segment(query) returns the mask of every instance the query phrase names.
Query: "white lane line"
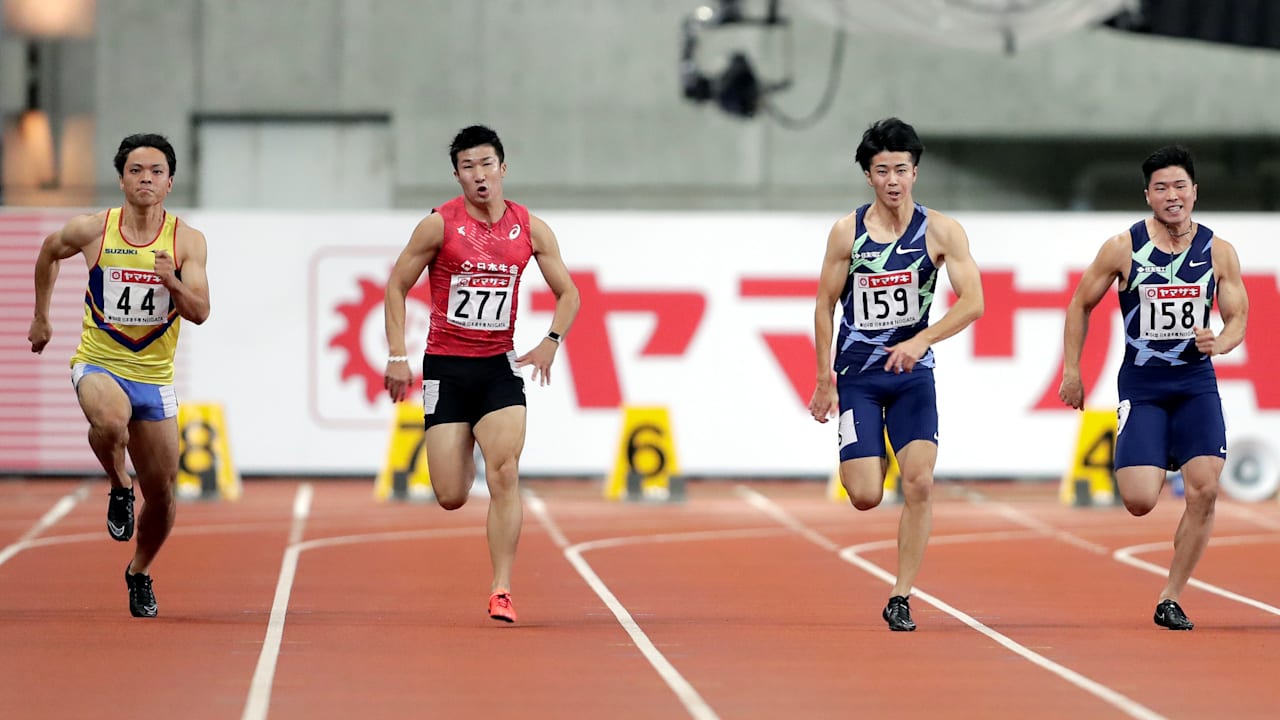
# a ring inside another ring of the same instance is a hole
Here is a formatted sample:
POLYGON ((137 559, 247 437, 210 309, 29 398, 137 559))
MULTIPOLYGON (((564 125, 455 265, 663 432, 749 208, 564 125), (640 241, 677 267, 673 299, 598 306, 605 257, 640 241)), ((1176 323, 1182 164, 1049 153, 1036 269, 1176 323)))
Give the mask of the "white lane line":
POLYGON ((1280 530, 1280 520, 1271 517, 1253 510, 1237 505, 1229 503, 1219 503, 1216 507, 1217 511, 1229 515, 1233 515, 1237 517, 1245 519, 1259 526, 1274 530, 1280 530))
POLYGON ((285 551, 262 649, 252 679, 245 707, 242 716, 242 720, 264 720, 267 715, 274 676, 280 648, 290 594, 296 571, 299 551, 296 546, 302 535, 310 511, 313 489, 309 483, 303 483, 298 488, 293 505, 292 524, 289 536, 289 544, 285 551))
MULTIPOLYGON (((916 587, 913 591, 913 595, 956 619, 1026 660, 1098 698, 1131 717, 1143 720, 1164 720, 1163 716, 1120 693, 1108 687, 1029 649, 936 597, 916 587)), ((878 541, 842 548, 838 553, 841 558, 891 585, 896 581, 895 576, 860 556, 860 552, 896 546, 896 541, 878 541)), ((739 486, 735 489, 753 506, 761 509, 789 528, 806 528, 803 524, 772 500, 750 488, 739 486)), ((839 546, 835 543, 811 530, 798 533, 827 550, 839 546)), ((945 535, 930 541, 935 542, 945 535)))
POLYGON ((301 542, 302 523, 309 512, 310 491, 309 486, 304 499, 302 487, 294 503, 295 523, 289 535, 294 542, 286 549, 264 643, 251 685, 242 720, 263 720, 267 716, 275 670, 282 642, 284 626, 293 579, 301 553, 315 549, 357 544, 422 539, 436 539, 446 537, 470 535, 484 535, 486 531, 484 527, 472 527, 394 531, 322 538, 301 542))
POLYGON ((749 488, 739 485, 734 488, 735 492, 755 508, 772 518, 780 524, 788 528, 822 548, 833 552, 839 550, 839 545, 804 524, 785 511, 782 507, 763 495, 749 488))
MULTIPOLYGON (((1045 535, 1096 554, 1110 555, 1115 561, 1164 577, 1168 577, 1169 568, 1134 557, 1139 554, 1172 548, 1171 540, 1127 546, 1113 552, 1101 545, 1096 544, 1067 531, 1059 529, 1005 503, 990 502, 975 493, 968 498, 976 504, 986 504, 996 508, 999 513, 1012 521, 1037 530, 1045 535)), ((1280 608, 1191 577, 1187 585, 1280 616, 1280 608)), ((1264 515, 1248 509, 1228 504, 1222 504, 1217 507, 1226 514, 1242 518, 1260 526, 1280 530, 1280 523, 1264 515)), ((1280 542, 1280 535, 1263 535, 1233 536, 1210 539, 1210 545, 1226 545, 1268 542, 1280 542)))
POLYGON ((718 715, 666 657, 660 652, 623 605, 581 555, 585 552, 595 549, 633 544, 711 540, 744 537, 757 537, 776 533, 775 529, 759 529, 678 533, 650 536, 605 539, 571 545, 552 517, 541 499, 529 493, 526 498, 529 508, 563 552, 570 563, 587 584, 606 605, 635 645, 695 720, 718 720, 718 715))
POLYGON ((75 506, 87 496, 90 484, 84 483, 71 492, 59 499, 43 516, 16 541, 0 550, 0 565, 2 565, 27 547, 44 531, 55 524, 68 514, 75 506))
POLYGON ((1068 531, 1060 529, 1008 504, 996 502, 994 503, 985 503, 994 508, 999 515, 1015 523, 1034 530, 1040 534, 1085 550, 1091 553, 1104 556, 1110 554, 1110 549, 1100 544, 1092 542, 1068 531))
MULTIPOLYGON (((1172 549, 1172 542, 1168 541, 1157 542, 1130 546, 1118 549, 1112 554, 1115 560, 1162 577, 1168 577, 1169 568, 1136 558, 1136 554, 1172 549)), ((1188 585, 1275 615, 1280 615, 1280 608, 1209 583, 1190 577, 1188 585)), ((1231 536, 1220 538, 1211 538, 1210 545, 1232 545, 1271 542, 1280 542, 1280 536, 1273 534, 1263 535, 1231 536)))
MULTIPOLYGON (((241 534, 249 530, 276 530, 280 523, 264 522, 256 523, 233 523, 175 527, 170 537, 224 534, 241 534)), ((99 541, 103 535, 97 532, 40 537, 15 543, 18 547, 16 552, 59 545, 99 541)))

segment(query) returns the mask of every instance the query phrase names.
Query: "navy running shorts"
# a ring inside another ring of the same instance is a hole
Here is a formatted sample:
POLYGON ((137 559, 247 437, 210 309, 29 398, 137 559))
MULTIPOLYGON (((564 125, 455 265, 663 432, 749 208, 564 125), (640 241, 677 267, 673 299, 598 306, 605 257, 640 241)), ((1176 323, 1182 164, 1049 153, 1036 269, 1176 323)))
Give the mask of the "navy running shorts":
POLYGON ((1115 452, 1115 467, 1154 466, 1171 470, 1179 468, 1192 458, 1202 456, 1226 457, 1226 441, 1225 422, 1219 394, 1215 391, 1190 395, 1175 394, 1161 400, 1134 401, 1122 399, 1118 409, 1118 429, 1115 452))
POLYGON ((837 378, 840 413, 839 420, 839 454, 842 461, 865 457, 887 457, 884 438, 886 429, 895 452, 916 439, 938 443, 938 416, 933 369, 917 367, 913 371, 899 374, 874 369, 837 378))

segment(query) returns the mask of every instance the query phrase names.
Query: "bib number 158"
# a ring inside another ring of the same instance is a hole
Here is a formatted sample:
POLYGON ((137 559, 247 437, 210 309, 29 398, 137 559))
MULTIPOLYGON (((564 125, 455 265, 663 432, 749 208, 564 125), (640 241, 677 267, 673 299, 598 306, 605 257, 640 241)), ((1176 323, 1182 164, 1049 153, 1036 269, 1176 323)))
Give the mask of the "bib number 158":
POLYGON ((1141 302, 1140 313, 1141 337, 1149 340, 1182 339, 1194 338, 1196 327, 1202 326, 1199 317, 1205 312, 1204 287, 1200 285, 1165 285, 1143 287, 1140 291, 1141 302))

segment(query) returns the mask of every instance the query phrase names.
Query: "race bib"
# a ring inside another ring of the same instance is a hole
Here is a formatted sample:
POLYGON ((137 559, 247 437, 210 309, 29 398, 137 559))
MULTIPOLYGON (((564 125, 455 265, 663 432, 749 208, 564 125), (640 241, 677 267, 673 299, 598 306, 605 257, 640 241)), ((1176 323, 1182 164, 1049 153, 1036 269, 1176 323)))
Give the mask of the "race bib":
POLYGON ((874 330, 910 326, 919 322, 921 301, 915 270, 900 270, 873 274, 861 273, 855 274, 853 283, 854 325, 858 330, 874 330))
POLYGON ((1204 301, 1205 285, 1160 285, 1156 286, 1140 286, 1140 338, 1149 340, 1194 339, 1196 327, 1202 326, 1200 320, 1206 307, 1204 301))
POLYGON ((170 294, 158 275, 149 270, 109 267, 103 267, 103 315, 108 323, 119 326, 132 325, 162 325, 170 312, 170 294))
POLYGON ((516 278, 507 274, 493 274, 463 273, 451 277, 447 317, 449 323, 464 328, 484 330, 507 330, 511 324, 512 292, 516 278))

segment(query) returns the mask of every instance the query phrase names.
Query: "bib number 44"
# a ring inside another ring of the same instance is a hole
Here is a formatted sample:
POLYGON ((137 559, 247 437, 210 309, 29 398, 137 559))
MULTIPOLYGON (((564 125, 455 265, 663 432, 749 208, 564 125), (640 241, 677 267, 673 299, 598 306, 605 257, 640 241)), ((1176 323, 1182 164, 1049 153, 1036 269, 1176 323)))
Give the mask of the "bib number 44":
POLYGON ((115 325, 161 325, 169 314, 171 301, 169 292, 157 275, 150 271, 116 268, 105 268, 104 273, 102 310, 107 321, 115 325))

